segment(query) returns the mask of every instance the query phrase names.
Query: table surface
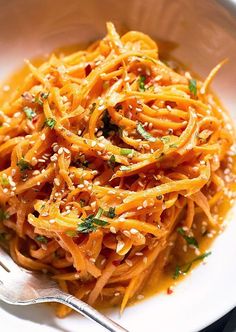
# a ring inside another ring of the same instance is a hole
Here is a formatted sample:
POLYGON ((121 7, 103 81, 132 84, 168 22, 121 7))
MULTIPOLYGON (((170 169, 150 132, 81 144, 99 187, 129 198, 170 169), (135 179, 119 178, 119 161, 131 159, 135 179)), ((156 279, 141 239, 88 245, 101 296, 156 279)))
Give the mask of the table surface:
POLYGON ((236 308, 230 312, 226 315, 214 323, 210 326, 206 328, 199 332, 236 332, 236 308))

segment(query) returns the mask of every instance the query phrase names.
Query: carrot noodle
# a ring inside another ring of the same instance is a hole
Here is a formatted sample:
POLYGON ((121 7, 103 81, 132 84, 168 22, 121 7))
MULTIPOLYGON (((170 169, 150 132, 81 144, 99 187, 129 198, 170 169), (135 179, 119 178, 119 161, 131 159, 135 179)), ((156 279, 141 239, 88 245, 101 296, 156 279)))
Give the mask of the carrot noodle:
MULTIPOLYGON (((26 61, 30 73, 22 79, 22 85, 1 105, 0 120, 0 232, 14 260, 23 267, 33 270, 48 271, 62 289, 93 305, 107 301, 111 306, 121 304, 121 312, 143 289, 153 274, 158 282, 163 272, 173 261, 173 254, 183 252, 178 243, 184 243, 185 252, 195 249, 184 240, 195 236, 200 246, 197 250, 201 252, 201 239, 203 231, 216 232, 220 230, 220 221, 217 203, 224 198, 235 198, 230 186, 234 181, 232 147, 234 143, 234 133, 231 120, 208 87, 225 60, 215 67, 204 82, 192 79, 181 68, 177 72, 160 60, 156 43, 148 36, 140 32, 132 31, 120 37, 112 23, 107 23, 107 36, 86 49, 66 56, 52 55, 49 60, 38 67, 26 61), (199 214, 204 220, 203 227, 199 214)), ((58 304, 57 315, 62 318, 72 310, 58 304)))

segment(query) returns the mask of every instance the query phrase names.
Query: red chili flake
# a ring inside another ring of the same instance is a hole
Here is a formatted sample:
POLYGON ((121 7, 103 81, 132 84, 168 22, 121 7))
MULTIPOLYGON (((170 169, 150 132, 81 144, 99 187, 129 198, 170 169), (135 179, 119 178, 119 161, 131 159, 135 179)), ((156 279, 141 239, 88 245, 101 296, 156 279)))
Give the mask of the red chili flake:
POLYGON ((115 260, 111 262, 113 263, 112 264, 115 266, 119 266, 121 262, 121 260, 115 260))
POLYGON ((173 291, 171 287, 170 286, 167 290, 167 294, 170 295, 174 292, 173 291))
POLYGON ((90 75, 89 74, 92 70, 92 68, 90 64, 88 64, 87 66, 86 64, 85 71, 86 76, 90 75))

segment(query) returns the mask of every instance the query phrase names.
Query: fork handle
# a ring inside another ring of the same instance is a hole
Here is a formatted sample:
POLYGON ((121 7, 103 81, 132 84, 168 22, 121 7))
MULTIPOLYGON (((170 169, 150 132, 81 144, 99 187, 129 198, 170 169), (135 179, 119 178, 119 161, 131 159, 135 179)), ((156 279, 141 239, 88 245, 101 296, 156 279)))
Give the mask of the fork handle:
POLYGON ((130 332, 121 326, 102 314, 86 303, 73 296, 66 293, 60 291, 58 295, 58 296, 54 297, 53 301, 66 305, 70 307, 84 316, 99 324, 111 332, 130 332))

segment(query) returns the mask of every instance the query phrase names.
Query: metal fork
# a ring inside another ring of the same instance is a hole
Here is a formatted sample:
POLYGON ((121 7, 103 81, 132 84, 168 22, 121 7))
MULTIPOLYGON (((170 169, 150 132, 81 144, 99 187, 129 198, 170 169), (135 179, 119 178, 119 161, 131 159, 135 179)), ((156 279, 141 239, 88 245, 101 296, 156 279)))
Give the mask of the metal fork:
POLYGON ((108 331, 115 332, 129 332, 127 330, 97 311, 86 303, 60 290, 57 284, 47 276, 41 273, 33 272, 24 269, 18 266, 5 251, 0 246, 0 300, 13 305, 27 305, 46 302, 57 302, 68 306, 107 329, 108 331))

